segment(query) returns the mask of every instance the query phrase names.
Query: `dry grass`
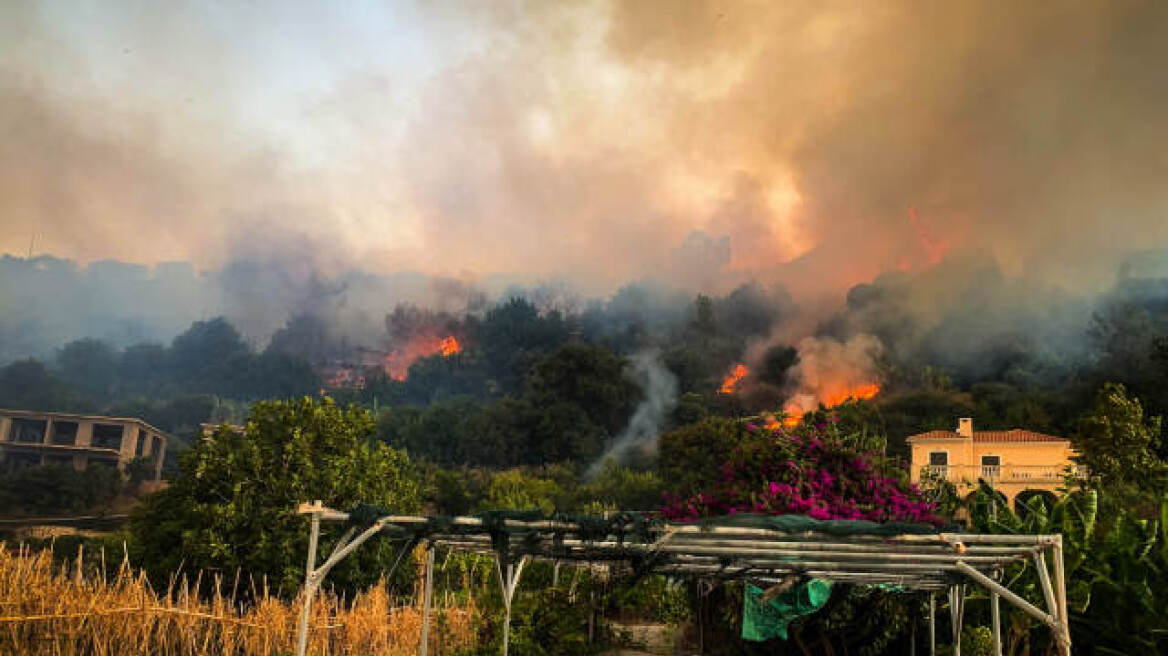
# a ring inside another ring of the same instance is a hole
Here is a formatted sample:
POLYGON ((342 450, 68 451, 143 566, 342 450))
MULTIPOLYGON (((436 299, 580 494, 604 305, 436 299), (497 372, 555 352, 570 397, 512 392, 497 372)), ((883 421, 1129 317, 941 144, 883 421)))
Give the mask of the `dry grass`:
MULTIPOLYGON (((81 559, 67 567, 54 566, 50 553, 6 549, 0 542, 0 654, 119 656, 133 654, 173 656, 288 654, 294 649, 296 620, 301 604, 285 602, 261 589, 252 594, 255 601, 241 608, 232 594, 205 594, 209 590, 223 590, 222 581, 176 581, 163 593, 154 591, 144 577, 124 563, 115 577, 107 581, 99 574, 84 577, 81 559)), ((395 606, 384 585, 377 585, 348 602, 331 593, 319 594, 313 604, 309 653, 318 655, 369 654, 393 656, 417 653, 422 609, 414 606, 395 606)), ((432 654, 446 654, 474 644, 479 616, 473 602, 461 607, 439 604, 432 610, 430 642, 432 654)))

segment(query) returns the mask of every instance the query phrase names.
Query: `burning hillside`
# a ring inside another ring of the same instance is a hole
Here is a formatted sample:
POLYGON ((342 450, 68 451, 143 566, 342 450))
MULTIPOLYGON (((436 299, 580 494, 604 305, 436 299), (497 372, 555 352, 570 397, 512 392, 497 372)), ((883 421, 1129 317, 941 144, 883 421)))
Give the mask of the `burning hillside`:
MULTIPOLYGON (((806 413, 823 406, 829 408, 837 406, 849 400, 869 400, 881 391, 874 358, 880 349, 880 343, 873 336, 861 335, 842 342, 831 338, 806 337, 798 343, 798 358, 788 373, 788 387, 782 409, 783 418, 781 422, 773 415, 766 414, 768 427, 776 428, 780 425, 793 426, 798 424, 806 413)), ((737 363, 725 377, 719 389, 720 394, 737 394, 747 383, 752 371, 743 363, 737 363)))
POLYGON ((449 357, 460 353, 462 348, 456 337, 452 335, 443 336, 435 335, 419 335, 390 351, 386 356, 383 364, 386 374, 395 380, 404 381, 407 377, 410 366, 416 361, 422 358, 434 355, 449 357))
POLYGON ((393 379, 401 381, 406 379, 410 366, 419 359, 435 355, 450 357, 460 353, 463 347, 457 336, 457 319, 448 313, 425 309, 410 305, 398 305, 385 319, 388 341, 386 352, 382 365, 385 372, 393 379))
POLYGON ((744 364, 739 363, 726 375, 720 387, 719 392, 727 395, 736 393, 740 384, 750 373, 748 368, 744 364))

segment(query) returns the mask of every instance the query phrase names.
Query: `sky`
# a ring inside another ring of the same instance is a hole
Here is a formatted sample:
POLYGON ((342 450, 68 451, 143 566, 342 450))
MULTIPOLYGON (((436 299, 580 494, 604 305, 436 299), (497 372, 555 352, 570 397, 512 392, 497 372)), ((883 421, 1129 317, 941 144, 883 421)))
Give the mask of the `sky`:
POLYGON ((750 278, 782 283, 796 294, 843 290, 887 270, 922 270, 963 253, 992 258, 1009 275, 1076 289, 1101 289, 1113 283, 1117 264, 1133 251, 1162 249, 1168 241, 1168 3, 1131 1, 1060 3, 976 2, 519 2, 31 2, 7 0, 0 11, 0 254, 47 253, 84 262, 112 259, 149 265, 178 260, 209 271, 242 259, 295 263, 331 276, 352 268, 381 273, 409 271, 474 282, 491 276, 569 280, 588 292, 605 293, 627 281, 654 276, 690 289, 723 290, 750 278))

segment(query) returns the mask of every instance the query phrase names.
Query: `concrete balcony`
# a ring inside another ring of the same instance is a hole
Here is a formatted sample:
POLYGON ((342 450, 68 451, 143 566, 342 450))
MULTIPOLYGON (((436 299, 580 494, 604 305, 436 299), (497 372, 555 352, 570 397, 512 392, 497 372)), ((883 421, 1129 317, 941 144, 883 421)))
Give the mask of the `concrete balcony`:
MULTIPOLYGON (((994 466, 972 465, 927 466, 923 468, 932 476, 944 479, 957 484, 964 483, 971 484, 980 479, 993 484, 1025 484, 1048 485, 1062 483, 1066 473, 1066 465, 1010 465, 994 466)), ((1071 470, 1078 473, 1078 469, 1072 465, 1071 470)))

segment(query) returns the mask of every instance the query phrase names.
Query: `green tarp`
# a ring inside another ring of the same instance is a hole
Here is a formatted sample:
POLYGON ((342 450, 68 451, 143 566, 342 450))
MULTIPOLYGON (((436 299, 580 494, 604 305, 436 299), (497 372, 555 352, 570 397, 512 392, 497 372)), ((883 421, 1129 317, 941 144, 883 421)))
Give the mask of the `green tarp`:
MULTIPOLYGON (((658 513, 634 512, 621 512, 602 517, 598 516, 560 513, 546 514, 538 510, 496 510, 475 515, 483 520, 482 527, 455 526, 447 516, 429 516, 425 524, 414 524, 405 531, 420 537, 439 532, 460 534, 497 533, 527 533, 528 529, 512 529, 505 527, 505 520, 531 521, 552 520, 577 523, 579 527, 577 534, 584 540, 606 540, 644 542, 658 540, 666 531, 666 523, 658 513)), ((765 515, 744 513, 702 519, 695 523, 706 530, 721 527, 770 529, 790 534, 810 532, 841 537, 866 535, 879 536, 892 536, 904 534, 931 534, 941 532, 941 528, 927 524, 897 522, 881 523, 859 520, 819 520, 800 515, 765 515)), ((364 503, 355 505, 350 511, 350 522, 355 525, 367 526, 383 516, 393 514, 387 509, 364 503)), ((390 533, 402 533, 402 528, 394 527, 386 530, 390 533)))
POLYGON ((789 624, 800 617, 812 614, 824 606, 830 597, 832 585, 830 581, 812 579, 804 583, 795 586, 770 599, 766 599, 764 590, 751 584, 745 584, 743 596, 742 639, 754 641, 764 641, 776 638, 788 639, 787 629, 789 624))

